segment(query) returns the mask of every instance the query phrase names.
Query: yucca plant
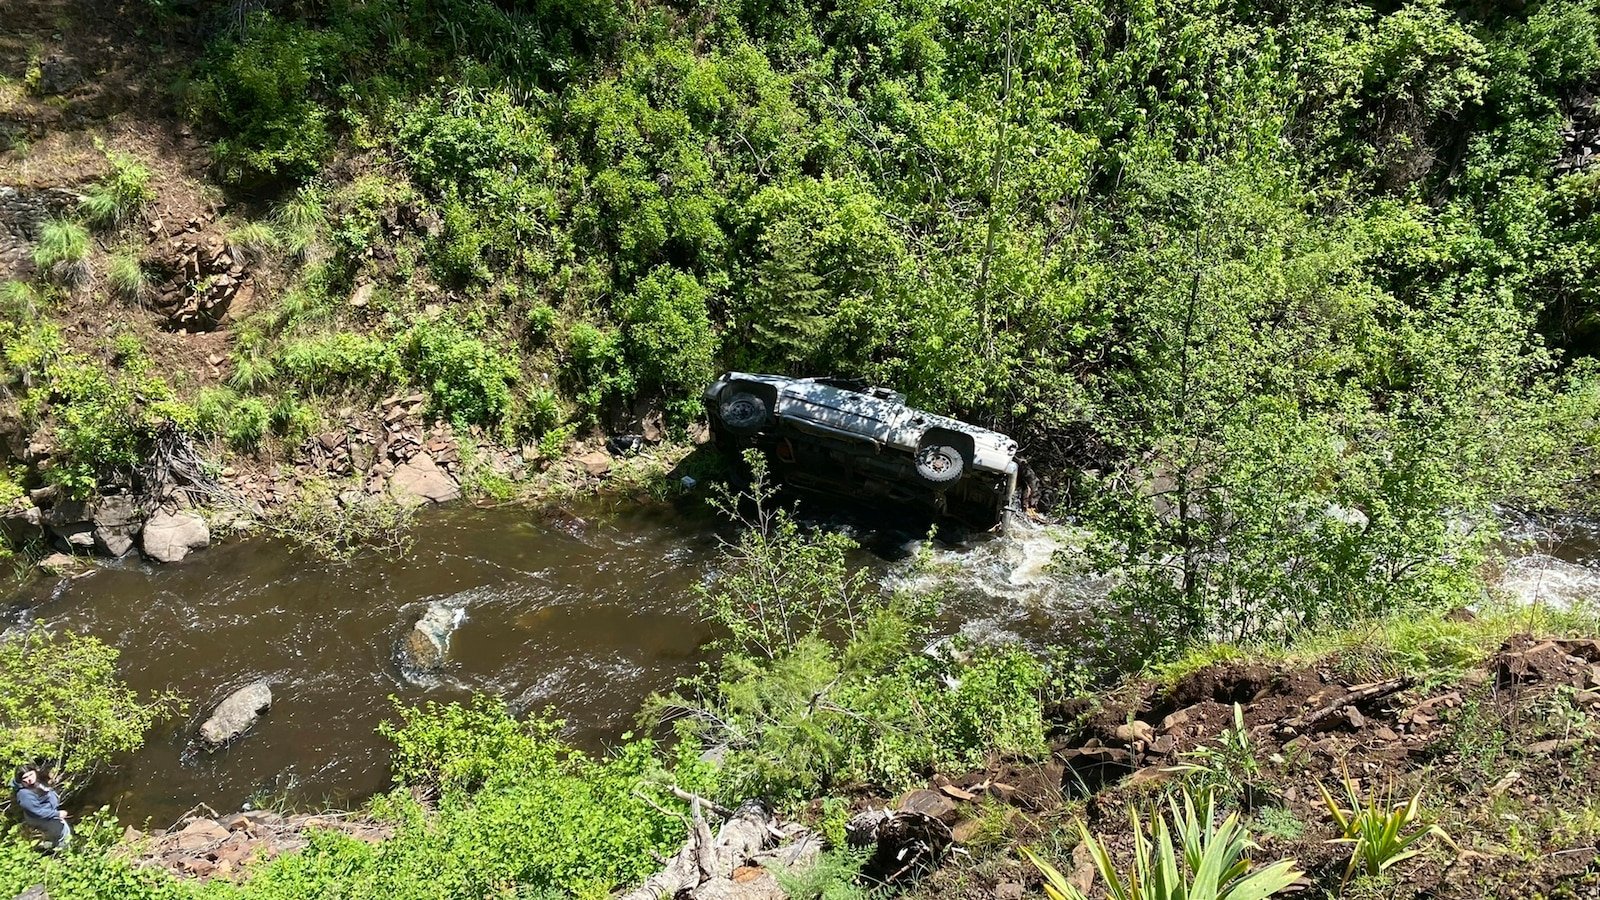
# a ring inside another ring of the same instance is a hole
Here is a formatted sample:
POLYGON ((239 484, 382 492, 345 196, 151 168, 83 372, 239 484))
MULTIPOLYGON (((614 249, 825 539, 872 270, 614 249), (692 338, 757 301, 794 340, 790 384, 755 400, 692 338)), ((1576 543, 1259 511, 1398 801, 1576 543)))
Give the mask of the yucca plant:
POLYGON ((1405 803, 1396 803, 1391 792, 1375 792, 1364 800, 1347 771, 1341 780, 1349 805, 1347 809, 1339 805, 1325 787, 1319 784, 1324 803, 1341 834, 1334 842, 1350 844, 1353 850, 1344 875, 1345 884, 1355 873, 1377 876, 1395 865, 1420 853, 1417 843, 1431 835, 1453 844, 1447 833, 1437 825, 1424 821, 1420 807, 1420 790, 1405 803))
MULTIPOLYGON (((1185 790, 1181 802, 1169 796, 1170 819, 1155 814, 1148 832, 1136 809, 1129 809, 1135 848, 1130 872, 1119 871, 1106 848, 1080 823, 1080 834, 1113 900, 1263 900, 1285 889, 1302 875, 1293 859, 1281 860, 1254 872, 1245 852, 1256 847, 1235 813, 1217 824, 1213 798, 1207 794, 1203 816, 1197 812, 1193 796, 1185 790)), ((1024 847, 1023 852, 1044 877, 1046 894, 1053 900, 1088 900, 1087 896, 1069 882, 1058 870, 1024 847)))

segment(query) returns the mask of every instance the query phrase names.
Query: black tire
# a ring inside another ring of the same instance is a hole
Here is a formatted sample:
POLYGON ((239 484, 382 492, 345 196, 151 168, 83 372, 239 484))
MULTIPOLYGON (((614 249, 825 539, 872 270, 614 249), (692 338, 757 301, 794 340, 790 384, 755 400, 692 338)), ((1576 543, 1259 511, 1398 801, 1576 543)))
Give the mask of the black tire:
POLYGON ((949 445, 937 444, 928 444, 919 449, 915 457, 915 466, 918 476, 927 483, 935 485, 947 485, 960 479, 966 466, 965 459, 957 449, 949 445))
POLYGON ((771 411, 766 401, 756 394, 746 391, 738 391, 728 395, 719 405, 718 414, 724 427, 731 433, 737 435, 746 435, 753 434, 766 424, 770 416, 771 411))

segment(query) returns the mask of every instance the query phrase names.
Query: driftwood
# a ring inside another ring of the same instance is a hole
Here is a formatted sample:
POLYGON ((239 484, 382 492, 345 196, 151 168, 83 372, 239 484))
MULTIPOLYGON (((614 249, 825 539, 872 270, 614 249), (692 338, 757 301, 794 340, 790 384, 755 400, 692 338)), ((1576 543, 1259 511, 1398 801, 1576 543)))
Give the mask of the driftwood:
POLYGON ((772 871, 808 865, 822 852, 821 836, 796 825, 780 826, 770 810, 760 801, 747 801, 731 811, 689 793, 674 789, 673 794, 690 802, 689 835, 684 847, 656 874, 617 900, 661 900, 668 897, 689 900, 780 900, 785 896, 772 871), (702 812, 707 809, 727 819, 714 835, 702 812))
POLYGON ((1410 686, 1414 681, 1406 676, 1381 682, 1371 683, 1354 687, 1334 701, 1306 714, 1286 720, 1279 726, 1279 730, 1288 733, 1303 733, 1314 728, 1320 723, 1346 708, 1396 693, 1410 686))
MULTIPOLYGON (((751 800, 732 811, 674 787, 671 793, 690 804, 689 835, 684 847, 654 876, 616 900, 783 900, 786 896, 774 873, 811 866, 824 849, 822 835, 794 823, 780 824, 764 803, 751 800), (714 836, 702 813, 708 810, 726 819, 714 836)), ((940 820, 917 810, 868 809, 853 816, 844 829, 850 846, 868 853, 860 878, 870 885, 887 885, 908 882, 935 868, 953 844, 950 828, 940 820)))

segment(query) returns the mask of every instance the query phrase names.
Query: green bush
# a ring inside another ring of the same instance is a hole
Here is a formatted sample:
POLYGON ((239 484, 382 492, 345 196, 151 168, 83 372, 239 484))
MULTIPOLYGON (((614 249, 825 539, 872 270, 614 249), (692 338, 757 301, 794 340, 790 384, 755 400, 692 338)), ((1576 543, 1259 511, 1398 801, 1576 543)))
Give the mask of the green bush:
POLYGON ((846 561, 854 543, 835 533, 805 535, 785 512, 773 509, 758 458, 752 458, 757 474, 750 496, 724 499, 721 506, 743 529, 737 542, 726 547, 717 580, 702 590, 704 609, 728 634, 720 672, 692 696, 654 697, 647 710, 688 712, 685 727, 721 751, 723 786, 733 794, 801 801, 820 794, 868 786, 892 791, 926 777, 931 771, 976 765, 986 754, 1038 752, 1043 746, 1041 694, 1045 669, 1021 648, 973 649, 963 662, 923 654, 933 610, 928 603, 881 593, 846 561))
POLYGON ((338 63, 334 42, 324 33, 262 13, 252 16, 243 37, 214 45, 200 66, 189 97, 191 117, 218 132, 212 151, 225 182, 244 183, 278 179, 302 179, 314 173, 332 146, 329 109, 323 101, 327 74, 338 63))
POLYGON ((324 390, 348 386, 381 387, 393 382, 402 371, 400 354, 392 344, 379 338, 339 330, 333 333, 290 339, 272 357, 271 366, 278 374, 309 390, 324 390))
POLYGON ((643 382, 661 390, 671 399, 692 405, 714 374, 718 340, 711 327, 708 309, 709 294, 692 275, 662 266, 650 272, 620 305, 619 316, 623 324, 627 357, 634 372, 651 373, 643 382))
POLYGON ((458 426, 496 424, 506 416, 512 399, 510 385, 520 375, 516 362, 497 349, 453 326, 426 321, 411 328, 401 339, 407 368, 415 380, 428 389, 432 410, 448 418, 458 426))
POLYGON ((63 354, 46 365, 43 381, 48 385, 25 398, 24 409, 38 414, 47 411, 53 424, 58 454, 57 464, 47 472, 47 477, 80 498, 93 492, 103 474, 113 471, 129 472, 144 460, 153 430, 165 419, 188 416, 187 408, 173 402, 170 386, 162 379, 147 373, 148 359, 125 360, 123 371, 113 373, 80 354, 63 354))
POLYGON ((93 773, 110 762, 114 755, 138 749, 150 727, 176 712, 176 701, 170 694, 159 694, 143 701, 117 677, 117 651, 94 638, 32 628, 0 638, 0 765, 8 772, 39 757, 51 761, 68 787, 81 786, 93 773))

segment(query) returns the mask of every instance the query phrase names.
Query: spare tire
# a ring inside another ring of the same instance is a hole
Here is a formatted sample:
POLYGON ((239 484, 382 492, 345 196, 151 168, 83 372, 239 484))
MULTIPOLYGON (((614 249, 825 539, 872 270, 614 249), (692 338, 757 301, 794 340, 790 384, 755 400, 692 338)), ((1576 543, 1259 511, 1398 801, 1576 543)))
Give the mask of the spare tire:
POLYGON ((930 484, 945 485, 954 482, 962 476, 965 466, 965 460, 961 453, 952 446, 940 444, 928 444, 919 449, 915 457, 915 467, 919 477, 930 484))
POLYGON ((723 426, 729 431, 735 434, 745 435, 754 433, 767 423, 771 411, 767 402, 756 394, 746 391, 737 391, 722 399, 718 412, 723 426))

